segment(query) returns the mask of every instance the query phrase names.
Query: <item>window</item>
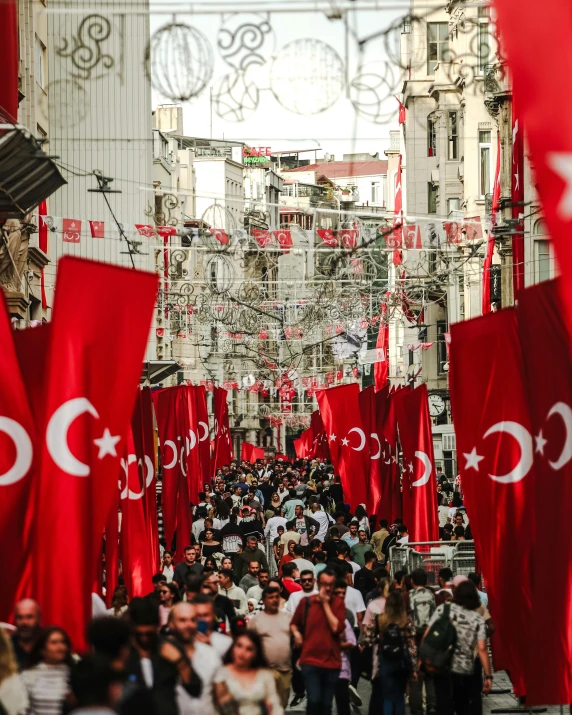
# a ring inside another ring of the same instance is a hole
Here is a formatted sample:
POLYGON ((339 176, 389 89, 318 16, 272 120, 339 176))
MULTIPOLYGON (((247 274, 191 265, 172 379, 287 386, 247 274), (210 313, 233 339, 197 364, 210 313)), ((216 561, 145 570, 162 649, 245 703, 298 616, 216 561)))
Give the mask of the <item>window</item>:
POLYGON ((40 87, 44 88, 46 79, 45 72, 45 47, 36 34, 35 39, 35 53, 36 55, 35 60, 36 64, 35 71, 35 78, 40 87))
POLYGON ((492 159, 491 130, 479 130, 479 188, 480 198, 484 199, 487 194, 491 193, 491 177, 492 169, 491 165, 492 159))
POLYGON ((458 113, 454 111, 452 112, 448 112, 448 160, 454 160, 458 159, 458 113))
POLYGON ((427 73, 433 74, 437 65, 440 61, 447 61, 448 57, 449 42, 448 33, 448 23, 445 22, 441 23, 427 23, 427 40, 428 50, 427 73))
POLYGON ((371 204, 380 204, 381 202, 380 198, 381 190, 381 186, 380 182, 371 182, 371 204))
POLYGON ((541 282, 551 279, 549 240, 535 240, 534 244, 535 248, 535 282, 541 282))
POLYGON ((480 6, 478 12, 477 41, 478 69, 479 73, 483 74, 487 66, 490 62, 491 54, 491 48, 489 28, 490 12, 490 7, 486 7, 480 6))
POLYGON ((453 212, 457 212, 460 211, 460 198, 449 198, 447 201, 447 210, 449 217, 453 212))
POLYGON ((437 120, 430 118, 428 121, 428 154, 426 154, 430 157, 436 156, 437 150, 437 135, 436 126, 437 120))
POLYGON ((433 214, 437 213, 437 187, 432 182, 428 182, 428 213, 433 214))

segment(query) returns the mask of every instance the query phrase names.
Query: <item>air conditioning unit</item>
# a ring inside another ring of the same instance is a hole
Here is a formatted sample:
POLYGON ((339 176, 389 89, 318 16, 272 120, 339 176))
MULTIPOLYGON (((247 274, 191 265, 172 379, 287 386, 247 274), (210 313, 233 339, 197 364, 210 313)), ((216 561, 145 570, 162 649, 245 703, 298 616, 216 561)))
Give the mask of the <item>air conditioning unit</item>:
POLYGON ((456 451, 456 435, 453 433, 444 433, 442 436, 442 447, 443 451, 456 451))

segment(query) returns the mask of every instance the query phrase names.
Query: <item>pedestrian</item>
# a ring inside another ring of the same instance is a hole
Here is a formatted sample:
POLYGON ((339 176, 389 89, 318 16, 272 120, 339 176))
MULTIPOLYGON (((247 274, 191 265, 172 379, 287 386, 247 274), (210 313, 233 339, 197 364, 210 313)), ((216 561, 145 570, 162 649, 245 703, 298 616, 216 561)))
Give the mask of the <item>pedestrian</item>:
POLYGON ((354 519, 358 521, 358 531, 363 528, 366 532, 366 536, 369 537, 369 521, 367 513, 364 504, 359 504, 356 508, 354 514, 354 519))
POLYGON ((240 580, 248 571, 248 564, 252 561, 256 561, 260 565, 264 566, 264 568, 268 569, 268 564, 265 553, 259 548, 257 536, 251 535, 246 538, 246 549, 236 554, 234 561, 235 575, 240 580))
POLYGON ((313 563, 305 557, 305 549, 300 543, 294 546, 293 552, 295 557, 292 562, 296 565, 300 573, 304 570, 309 570, 315 573, 315 568, 313 563))
POLYGON ((197 619, 197 627, 196 640, 209 645, 213 647, 222 659, 226 655, 232 644, 232 637, 218 631, 218 623, 212 598, 204 594, 195 594, 189 602, 194 606, 197 619))
MULTIPOLYGON (((108 662, 95 656, 87 656, 72 667, 70 678, 70 684, 77 707, 73 710, 71 715, 113 715, 117 712, 123 689, 124 673, 113 669, 108 662)), ((161 709, 160 713, 167 712, 161 709)))
POLYGON ((388 525, 388 521, 385 519, 381 519, 379 525, 379 529, 372 534, 370 541, 378 561, 384 562, 385 559, 381 549, 385 540, 389 536, 388 525))
POLYGON ((70 693, 70 667, 72 663, 72 651, 70 639, 64 630, 56 626, 52 626, 44 629, 36 642, 30 655, 29 666, 22 674, 23 681, 26 688, 30 706, 30 711, 35 715, 59 715, 70 693))
POLYGON ((287 708, 292 678, 292 654, 290 625, 292 614, 288 610, 280 612, 280 589, 273 586, 264 589, 262 596, 263 610, 258 612, 249 622, 248 626, 249 630, 256 632, 261 639, 265 658, 274 675, 277 693, 283 708, 287 708))
POLYGON ((173 606, 181 600, 180 594, 176 584, 172 582, 173 583, 167 583, 163 585, 160 591, 159 617, 161 628, 167 624, 170 612, 173 606))
POLYGON ((349 531, 341 537, 343 542, 347 543, 350 548, 358 543, 359 543, 358 528, 359 530, 359 522, 356 520, 352 520, 349 525, 349 531))
POLYGON ((326 540, 328 529, 332 520, 326 512, 326 511, 320 508, 320 504, 316 501, 312 501, 310 507, 312 514, 312 518, 318 523, 319 527, 317 533, 314 535, 322 542, 326 540))
POLYGON ((284 598, 288 599, 292 593, 303 590, 301 586, 297 581, 300 576, 299 572, 295 563, 291 562, 284 565, 282 572, 281 585, 282 583, 282 591, 284 598))
POLYGON ((373 547, 367 541, 367 533, 365 529, 361 528, 358 531, 358 543, 352 546, 350 550, 352 560, 362 568, 365 566, 365 555, 370 552, 373 553, 373 547))
POLYGON ((302 599, 318 593, 315 580, 314 573, 308 569, 300 572, 300 584, 302 590, 291 593, 285 608, 286 611, 293 615, 302 599))
POLYGON ((337 715, 350 715, 351 711, 350 706, 350 685, 352 674, 351 659, 351 655, 356 648, 356 638, 354 629, 346 617, 345 624, 345 632, 341 644, 341 666, 340 675, 336 685, 335 696, 337 715))
MULTIPOLYGON (((435 598, 432 591, 427 588, 427 572, 423 569, 416 569, 410 574, 413 587, 409 594, 410 611, 414 629, 415 641, 418 650, 429 622, 436 608, 435 598)), ((436 715, 437 708, 434 683, 432 675, 420 668, 417 679, 409 683, 409 701, 412 715, 423 715, 423 686, 425 686, 425 698, 427 706, 427 715, 436 715)))
POLYGON ((264 588, 268 585, 269 575, 268 569, 259 568, 257 580, 257 583, 249 588, 246 592, 247 599, 254 599, 258 603, 261 599, 264 588))
POLYGON ((430 620, 423 639, 426 639, 434 623, 442 618, 448 618, 456 629, 456 639, 451 661, 449 673, 434 675, 437 707, 438 715, 469 715, 471 706, 473 676, 476 648, 484 673, 483 695, 490 692, 493 678, 486 646, 486 627, 484 618, 477 612, 481 604, 475 585, 467 579, 459 584, 455 589, 452 602, 439 605, 430 620))
POLYGON ((219 593, 229 599, 233 605, 237 615, 242 616, 246 615, 248 608, 246 595, 243 589, 234 585, 232 572, 224 570, 219 573, 219 593))
POLYGON ((260 569, 260 563, 254 560, 253 560, 248 563, 247 568, 248 568, 247 572, 241 579, 239 583, 240 588, 246 593, 248 589, 254 586, 258 585, 258 576, 260 569))
MULTIPOLYGON (((94 654, 108 661, 112 667, 118 670, 124 670, 130 652, 131 644, 131 624, 129 618, 118 618, 108 615, 92 619, 88 625, 86 633, 86 638, 94 654)), ((157 615, 157 607, 151 599, 142 599, 153 612, 157 615)))
MULTIPOLYGON (((213 604, 215 619, 217 623, 217 629, 222 632, 228 632, 230 625, 236 618, 236 610, 231 600, 219 592, 220 580, 220 574, 215 572, 203 575, 198 588, 192 590, 192 595, 187 588, 187 600, 192 600, 193 596, 199 593, 209 598, 213 604)), ((196 579, 196 577, 191 577, 191 579, 196 579)))
POLYGON ((107 611, 108 614, 119 617, 126 613, 128 606, 128 600, 127 589, 122 585, 118 585, 115 589, 112 597, 111 606, 107 611))
POLYGON ((30 655, 41 633, 41 611, 38 603, 32 599, 25 599, 16 603, 14 610, 14 618, 15 632, 12 634, 11 639, 18 667, 20 671, 29 666, 30 662, 30 655))
POLYGON ((215 553, 222 553, 222 546, 220 541, 214 539, 214 529, 210 527, 205 528, 204 534, 204 538, 202 541, 202 554, 203 558, 211 557, 215 553))
POLYGON ((371 656, 371 677, 372 689, 369 710, 369 715, 378 715, 382 711, 383 705, 381 682, 379 670, 379 656, 377 644, 377 618, 384 611, 386 600, 390 592, 391 583, 389 578, 381 577, 377 582, 376 595, 368 603, 362 624, 362 636, 361 641, 369 652, 366 657, 371 656))
POLYGON ((300 544, 306 547, 319 531, 319 525, 317 521, 311 517, 304 514, 304 509, 303 505, 297 504, 295 507, 294 529, 300 536, 300 544))
POLYGON ((165 550, 163 553, 162 564, 162 568, 161 572, 165 577, 168 583, 172 582, 174 574, 174 562, 173 555, 171 551, 165 550))
POLYGON ((336 576, 334 571, 326 569, 320 573, 318 580, 318 594, 300 603, 292 619, 291 629, 295 643, 301 650, 300 662, 307 692, 307 715, 330 715, 337 682, 341 667, 341 647, 342 637, 345 632, 345 607, 342 600, 333 596, 333 589, 336 576))
POLYGON ((291 539, 287 544, 287 551, 282 557, 280 561, 278 573, 281 577, 284 565, 289 563, 295 560, 296 556, 295 551, 294 551, 297 545, 295 541, 291 539))
POLYGON ((399 591, 393 591, 387 597, 383 613, 377 617, 377 632, 379 647, 379 674, 383 699, 383 715, 405 715, 405 693, 408 680, 415 680, 417 671, 417 653, 412 622, 407 613, 405 602, 402 595, 399 591))
POLYGON ((24 715, 27 711, 29 707, 29 702, 26 688, 18 672, 18 667, 11 641, 4 630, 0 627, 0 711, 6 715, 24 715))
POLYGON ((367 594, 375 588, 376 582, 373 574, 377 561, 376 554, 372 550, 364 554, 364 566, 354 574, 353 578, 354 586, 362 595, 365 601, 367 594))
POLYGON ((249 715, 283 715, 284 711, 277 693, 274 676, 267 666, 260 637, 255 632, 247 631, 238 635, 225 661, 226 665, 215 676, 215 697, 220 712, 224 714, 249 715))
POLYGON ((184 561, 176 565, 173 576, 173 580, 179 588, 183 588, 185 586, 187 576, 192 575, 202 576, 203 566, 197 559, 197 554, 194 546, 189 545, 184 548, 184 561))

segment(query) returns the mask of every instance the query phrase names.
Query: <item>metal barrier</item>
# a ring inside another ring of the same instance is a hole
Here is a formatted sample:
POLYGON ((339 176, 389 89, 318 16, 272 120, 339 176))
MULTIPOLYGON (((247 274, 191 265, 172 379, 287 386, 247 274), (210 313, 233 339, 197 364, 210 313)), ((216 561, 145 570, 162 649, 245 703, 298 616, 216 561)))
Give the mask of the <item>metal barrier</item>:
POLYGON ((475 571, 476 561, 475 562, 474 541, 466 541, 450 542, 435 541, 425 542, 411 542, 407 544, 390 547, 389 556, 390 573, 393 577, 397 571, 405 571, 409 573, 418 567, 426 570, 428 575, 428 586, 438 586, 438 572, 443 568, 448 567, 453 571, 453 575, 465 575, 475 571))

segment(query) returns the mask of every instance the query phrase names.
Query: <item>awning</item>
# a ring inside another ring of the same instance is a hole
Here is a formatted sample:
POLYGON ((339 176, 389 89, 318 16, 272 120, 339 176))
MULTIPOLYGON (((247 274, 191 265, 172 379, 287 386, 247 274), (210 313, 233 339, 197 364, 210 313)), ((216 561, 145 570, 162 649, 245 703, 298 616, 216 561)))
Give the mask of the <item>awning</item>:
POLYGON ((16 218, 23 219, 41 203, 62 186, 67 183, 54 163, 42 150, 33 137, 18 128, 9 131, 0 138, 0 218, 16 218))
POLYGON ((143 369, 141 377, 141 382, 147 381, 152 385, 157 385, 181 369, 180 365, 176 361, 168 360, 157 360, 155 361, 145 361, 143 364, 143 369))

